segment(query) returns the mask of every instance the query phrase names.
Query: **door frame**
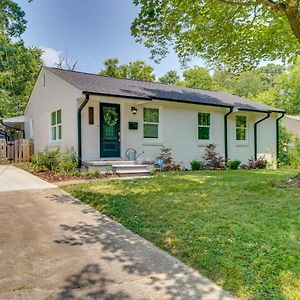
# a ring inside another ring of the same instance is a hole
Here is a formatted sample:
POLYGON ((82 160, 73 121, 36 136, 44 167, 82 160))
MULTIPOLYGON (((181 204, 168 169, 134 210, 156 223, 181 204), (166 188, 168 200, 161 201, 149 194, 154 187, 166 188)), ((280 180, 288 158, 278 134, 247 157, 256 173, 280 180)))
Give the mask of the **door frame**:
POLYGON ((121 108, 120 104, 116 103, 99 102, 99 125, 100 145, 100 158, 120 158, 121 156, 121 108), (119 116, 118 125, 119 135, 119 139, 118 144, 119 142, 118 151, 118 155, 114 156, 107 156, 103 155, 102 148, 102 141, 103 121, 102 117, 103 113, 103 108, 104 106, 115 107, 117 108, 117 111, 119 116))

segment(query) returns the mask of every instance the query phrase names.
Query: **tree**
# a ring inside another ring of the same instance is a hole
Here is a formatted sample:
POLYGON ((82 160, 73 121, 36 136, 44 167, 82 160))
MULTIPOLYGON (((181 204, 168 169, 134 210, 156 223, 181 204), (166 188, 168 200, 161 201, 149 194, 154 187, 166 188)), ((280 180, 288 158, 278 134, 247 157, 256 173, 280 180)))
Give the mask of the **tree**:
POLYGON ((149 81, 153 81, 155 80, 155 76, 153 72, 154 71, 153 67, 140 60, 137 60, 133 62, 130 62, 127 64, 120 65, 118 59, 116 58, 110 58, 106 60, 103 62, 105 68, 103 70, 99 72, 99 75, 104 75, 113 77, 133 79, 137 79, 149 81))
POLYGON ((171 84, 177 84, 180 79, 180 78, 176 71, 175 70, 171 70, 169 71, 161 77, 160 76, 159 81, 160 83, 171 84))
POLYGON ((295 63, 291 65, 288 69, 279 75, 274 79, 274 82, 269 89, 257 95, 256 100, 260 102, 263 102, 269 105, 275 106, 284 110, 289 114, 300 114, 300 58, 295 63))
POLYGON ((264 91, 268 90, 270 87, 274 86, 274 79, 284 71, 283 65, 269 64, 268 65, 247 71, 242 72, 239 74, 233 74, 228 70, 219 68, 215 70, 213 77, 216 85, 216 89, 226 91, 232 93, 241 97, 252 99, 254 98, 264 91))
POLYGON ((0 118, 23 114, 25 108, 36 79, 37 75, 42 64, 41 55, 41 51, 36 48, 27 48, 20 42, 10 42, 4 35, 0 36, 0 97, 1 101, 0 108, 0 118))
POLYGON ((284 60, 291 59, 300 54, 300 17, 299 0, 200 0, 196 1, 182 0, 151 0, 147 1, 141 0, 133 0, 140 9, 139 15, 132 24, 131 28, 133 36, 151 50, 152 57, 159 61, 168 53, 170 44, 174 49, 183 63, 193 56, 199 56, 205 59, 210 63, 230 66, 235 71, 240 71, 256 65, 262 60, 272 60, 279 59, 284 60))
POLYGON ((21 9, 18 4, 11 0, 0 0, 0 32, 6 36, 10 38, 20 38, 21 36, 24 32, 26 28, 26 21, 24 18, 25 14, 21 9))
POLYGON ((103 64, 104 65, 104 69, 98 73, 100 74, 98 75, 104 75, 113 77, 117 77, 121 78, 122 76, 119 64, 119 60, 116 58, 108 58, 110 59, 105 60, 103 64))
POLYGON ((30 47, 26 48, 21 39, 21 35, 25 29, 26 22, 24 19, 24 13, 16 3, 10 0, 0 0, 0 57, 0 118, 22 114, 25 108, 42 62, 41 57, 41 52, 39 49, 30 47))
POLYGON ((71 71, 75 71, 77 67, 78 61, 78 60, 73 61, 75 60, 73 58, 69 58, 69 56, 67 52, 65 55, 59 55, 58 62, 55 63, 55 67, 61 69, 66 69, 71 71))
POLYGON ((214 85, 212 77, 210 75, 208 70, 202 67, 195 67, 187 69, 183 73, 184 81, 183 85, 188 86, 186 87, 191 87, 203 89, 212 89, 214 85))

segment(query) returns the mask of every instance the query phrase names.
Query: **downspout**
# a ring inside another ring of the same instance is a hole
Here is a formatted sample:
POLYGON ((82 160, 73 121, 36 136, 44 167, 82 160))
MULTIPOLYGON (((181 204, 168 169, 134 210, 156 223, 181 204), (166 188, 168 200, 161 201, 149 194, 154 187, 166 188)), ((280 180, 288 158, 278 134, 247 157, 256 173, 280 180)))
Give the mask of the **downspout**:
POLYGON ((8 134, 4 131, 0 130, 0 135, 3 135, 5 138, 6 142, 8 142, 8 134))
POLYGON ((16 131, 21 131, 22 133, 23 139, 25 139, 25 131, 22 129, 16 128, 12 126, 5 124, 2 119, 0 119, 0 123, 4 126, 8 128, 12 129, 16 131))
POLYGON ((271 112, 267 113, 267 116, 254 123, 254 159, 257 160, 258 145, 257 140, 257 125, 270 117, 271 113, 269 113, 271 112))
POLYGON ((226 162, 228 159, 228 117, 233 111, 233 107, 231 107, 229 111, 230 112, 227 112, 224 116, 224 138, 225 154, 225 158, 226 162))
POLYGON ((85 97, 85 99, 78 109, 77 116, 78 134, 78 168, 81 168, 82 162, 82 131, 81 113, 84 107, 85 107, 89 100, 89 94, 86 94, 85 97))
POLYGON ((276 120, 276 156, 277 166, 278 168, 278 164, 279 148, 279 123, 280 119, 282 119, 284 117, 285 113, 286 112, 282 112, 282 115, 278 118, 276 120))

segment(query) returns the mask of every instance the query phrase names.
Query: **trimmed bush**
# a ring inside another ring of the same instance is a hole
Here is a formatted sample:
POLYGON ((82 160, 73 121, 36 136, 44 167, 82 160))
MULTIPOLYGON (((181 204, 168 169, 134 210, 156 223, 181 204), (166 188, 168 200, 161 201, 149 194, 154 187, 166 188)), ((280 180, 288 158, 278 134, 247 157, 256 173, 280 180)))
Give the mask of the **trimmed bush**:
POLYGON ((204 163, 201 161, 195 160, 193 160, 190 162, 191 168, 193 171, 200 170, 204 169, 204 163))
POLYGON ((239 167, 241 163, 241 161, 237 160, 229 160, 226 164, 227 167, 231 170, 237 170, 239 167))

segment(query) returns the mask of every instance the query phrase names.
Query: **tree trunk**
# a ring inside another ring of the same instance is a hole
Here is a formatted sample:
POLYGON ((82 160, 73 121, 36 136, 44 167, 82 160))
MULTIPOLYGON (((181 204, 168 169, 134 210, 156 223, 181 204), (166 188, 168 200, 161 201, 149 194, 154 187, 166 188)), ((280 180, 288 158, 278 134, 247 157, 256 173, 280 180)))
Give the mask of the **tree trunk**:
POLYGON ((299 0, 291 0, 287 2, 287 3, 284 11, 292 30, 292 31, 300 44, 300 24, 299 5, 299 0))

